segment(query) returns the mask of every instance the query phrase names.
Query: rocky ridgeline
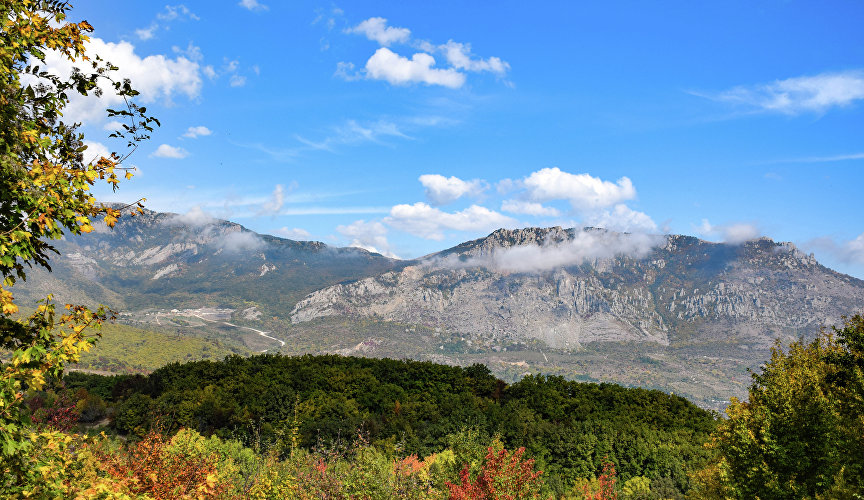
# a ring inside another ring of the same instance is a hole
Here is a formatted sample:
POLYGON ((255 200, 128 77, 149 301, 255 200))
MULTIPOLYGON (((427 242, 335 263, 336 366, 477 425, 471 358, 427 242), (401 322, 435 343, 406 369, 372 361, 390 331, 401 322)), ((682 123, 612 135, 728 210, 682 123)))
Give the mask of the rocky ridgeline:
POLYGON ((727 342, 767 347, 776 337, 813 334, 823 325, 838 324, 841 315, 858 312, 864 305, 864 282, 829 270, 788 243, 775 243, 765 237, 738 245, 710 243, 686 235, 654 238, 647 249, 628 241, 629 236, 597 229, 574 230, 556 227, 497 231, 488 236, 426 257, 417 265, 313 292, 297 304, 292 313, 292 321, 297 323, 327 316, 364 317, 422 325, 462 334, 477 346, 538 340, 554 348, 572 349, 591 342, 727 342), (508 256, 538 261, 529 264, 530 271, 517 270, 527 262, 516 262, 517 271, 507 268, 508 256), (586 247, 585 237, 598 238, 587 242, 608 251, 600 253, 586 247))

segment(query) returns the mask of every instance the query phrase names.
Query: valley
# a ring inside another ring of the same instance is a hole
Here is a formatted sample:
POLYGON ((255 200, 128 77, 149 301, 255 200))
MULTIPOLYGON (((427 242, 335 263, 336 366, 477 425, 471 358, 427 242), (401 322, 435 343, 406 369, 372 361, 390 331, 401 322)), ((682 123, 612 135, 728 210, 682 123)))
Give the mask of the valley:
MULTIPOLYGON (((134 337, 148 333, 196 342, 195 355, 225 353, 335 354, 422 360, 451 365, 485 364, 497 376, 510 383, 528 374, 552 374, 575 380, 616 383, 683 395, 706 409, 722 410, 732 396, 744 397, 750 374, 769 358, 771 345, 814 336, 823 326, 835 324, 864 304, 864 282, 826 268, 791 245, 762 238, 735 245, 711 243, 691 237, 671 235, 644 236, 593 229, 531 228, 501 231, 413 261, 399 261, 357 248, 332 248, 317 242, 301 242, 257 234, 227 220, 186 221, 182 216, 147 211, 142 216, 121 219, 114 231, 98 227, 93 234, 60 240, 52 274, 35 269, 19 293, 34 304, 44 290, 53 290, 59 302, 104 303, 119 312, 121 330, 134 337)), ((113 353, 81 362, 94 369, 126 366, 120 337, 106 336, 97 348, 113 353)), ((138 371, 142 365, 133 363, 128 369, 138 371)))

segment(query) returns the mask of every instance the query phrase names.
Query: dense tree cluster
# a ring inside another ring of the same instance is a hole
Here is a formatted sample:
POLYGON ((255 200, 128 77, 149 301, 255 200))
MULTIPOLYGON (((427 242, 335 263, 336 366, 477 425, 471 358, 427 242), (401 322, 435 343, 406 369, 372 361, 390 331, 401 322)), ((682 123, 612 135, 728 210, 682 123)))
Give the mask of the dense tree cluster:
POLYGON ((778 345, 760 373, 754 374, 747 401, 733 400, 727 410, 728 418, 721 422, 711 444, 719 453, 715 463, 700 474, 699 481, 703 496, 721 498, 858 498, 864 493, 864 317, 857 315, 847 319, 841 327, 825 331, 811 342, 797 341, 784 350, 778 345))
POLYGON ((167 430, 186 428, 210 435, 273 446, 296 427, 299 445, 307 449, 350 443, 359 435, 372 444, 424 457, 445 449, 450 438, 470 428, 490 442, 496 435, 509 450, 524 447, 544 472, 548 486, 561 493, 581 478, 600 476, 605 462, 615 463, 622 481, 641 476, 670 484, 679 491, 688 489, 688 472, 705 463, 712 454, 702 446, 715 426, 715 416, 682 398, 657 391, 624 388, 613 384, 585 384, 557 377, 529 376, 510 386, 494 378, 485 366, 455 367, 423 362, 329 356, 290 357, 262 355, 249 358, 233 356, 221 361, 206 361, 169 365, 146 376, 102 376, 73 374, 65 380, 69 390, 84 389, 115 408, 113 424, 118 432, 141 436, 158 424, 167 430))

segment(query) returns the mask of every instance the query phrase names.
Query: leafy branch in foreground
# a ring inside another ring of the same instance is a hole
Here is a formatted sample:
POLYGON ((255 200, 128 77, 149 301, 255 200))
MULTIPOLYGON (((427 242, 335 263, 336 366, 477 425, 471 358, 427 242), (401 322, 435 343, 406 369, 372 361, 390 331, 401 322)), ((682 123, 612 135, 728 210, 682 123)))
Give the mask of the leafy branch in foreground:
POLYGON ((47 377, 60 377, 66 363, 75 362, 96 340, 83 332, 111 317, 111 313, 101 307, 94 312, 84 306, 66 305, 66 312, 57 319, 50 295, 31 317, 21 320, 11 289, 17 281, 26 279, 27 269, 37 266, 50 270, 49 258, 56 251, 49 242, 70 234, 93 232, 93 223, 99 219, 112 228, 123 210, 98 203, 89 191, 98 179, 117 189, 121 175, 131 179, 133 170, 120 165, 127 156, 115 153, 85 161, 86 146, 78 124, 63 122, 63 116, 72 95, 100 97, 103 82, 126 102, 125 110, 109 110, 108 115, 123 117, 130 122, 114 135, 126 139, 130 152, 159 123, 130 100, 137 94, 128 80, 114 81, 110 73, 118 68, 85 51, 91 24, 66 22, 69 3, 57 1, 16 0, 0 3, 0 194, 0 349, 11 354, 0 366, 0 491, 13 492, 33 477, 26 455, 34 440, 29 434, 30 423, 20 408, 24 390, 42 387, 47 377), (55 53, 79 66, 68 75, 57 75, 43 69, 47 53, 55 53))

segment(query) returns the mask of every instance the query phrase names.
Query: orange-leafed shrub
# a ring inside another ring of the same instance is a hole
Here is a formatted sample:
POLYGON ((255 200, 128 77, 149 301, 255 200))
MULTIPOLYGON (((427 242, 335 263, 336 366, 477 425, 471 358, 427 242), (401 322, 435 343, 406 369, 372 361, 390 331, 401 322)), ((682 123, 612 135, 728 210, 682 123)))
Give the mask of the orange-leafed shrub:
POLYGON ((614 487, 617 480, 617 475, 614 464, 608 461, 603 463, 603 468, 601 474, 597 479, 596 484, 583 486, 584 499, 588 500, 616 500, 618 497, 614 487))
POLYGON ((534 459, 523 460, 524 448, 520 448, 511 453, 503 449, 496 453, 493 448, 489 447, 480 472, 476 478, 472 480, 469 467, 467 463, 460 473, 460 484, 446 483, 452 500, 510 500, 539 497, 539 491, 541 484, 540 478, 542 471, 534 471, 534 459))
POLYGON ((220 483, 217 472, 218 457, 211 453, 199 453, 177 452, 170 448, 170 440, 154 431, 150 431, 141 441, 128 445, 125 450, 101 450, 98 458, 107 472, 122 484, 123 489, 135 494, 146 495, 157 500, 184 498, 212 498, 217 497, 226 491, 228 485, 220 483))

